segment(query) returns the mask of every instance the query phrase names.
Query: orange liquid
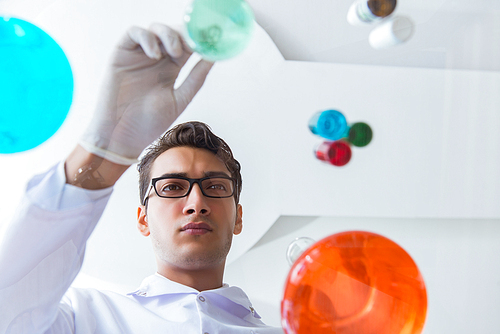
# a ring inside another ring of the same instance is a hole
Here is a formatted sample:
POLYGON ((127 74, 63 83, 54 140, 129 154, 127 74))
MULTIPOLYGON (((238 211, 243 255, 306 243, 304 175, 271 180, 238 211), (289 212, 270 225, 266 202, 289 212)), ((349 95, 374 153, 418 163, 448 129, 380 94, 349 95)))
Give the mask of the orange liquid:
POLYGON ((350 231, 330 236, 316 243, 301 255, 292 267, 288 276, 281 308, 283 328, 287 334, 359 333, 366 334, 418 334, 422 331, 426 315, 427 303, 425 283, 414 261, 400 246, 385 237, 370 232, 350 231))

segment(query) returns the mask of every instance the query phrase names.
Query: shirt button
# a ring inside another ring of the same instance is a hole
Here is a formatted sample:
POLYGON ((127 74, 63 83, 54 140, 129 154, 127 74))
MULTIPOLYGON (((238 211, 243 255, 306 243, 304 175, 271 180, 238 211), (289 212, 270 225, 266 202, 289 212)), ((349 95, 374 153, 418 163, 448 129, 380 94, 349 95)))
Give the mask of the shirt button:
MULTIPOLYGON (((205 298, 203 296, 199 296, 198 298, 201 302, 205 302, 205 298)), ((206 334, 208 334, 207 332, 206 334)))

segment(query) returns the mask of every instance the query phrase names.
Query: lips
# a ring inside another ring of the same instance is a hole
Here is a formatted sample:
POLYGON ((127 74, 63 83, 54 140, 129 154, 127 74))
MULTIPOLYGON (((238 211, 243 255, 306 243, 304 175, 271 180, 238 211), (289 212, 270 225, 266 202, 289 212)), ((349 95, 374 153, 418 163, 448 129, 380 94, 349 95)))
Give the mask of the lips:
POLYGON ((207 223, 201 222, 190 222, 192 223, 185 224, 181 229, 181 231, 186 233, 188 234, 197 235, 201 235, 212 231, 212 228, 207 223))

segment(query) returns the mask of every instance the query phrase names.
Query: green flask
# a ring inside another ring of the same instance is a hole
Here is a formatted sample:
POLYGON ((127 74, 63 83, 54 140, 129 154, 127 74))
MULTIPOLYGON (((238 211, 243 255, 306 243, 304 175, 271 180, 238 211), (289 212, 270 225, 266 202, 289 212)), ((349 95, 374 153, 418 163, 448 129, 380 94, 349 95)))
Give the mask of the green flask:
POLYGON ((254 25, 254 15, 250 6, 243 0, 194 0, 190 6, 188 6, 184 19, 187 33, 185 37, 190 48, 201 55, 204 59, 212 61, 222 60, 234 57, 242 52, 248 45, 251 39, 254 25))

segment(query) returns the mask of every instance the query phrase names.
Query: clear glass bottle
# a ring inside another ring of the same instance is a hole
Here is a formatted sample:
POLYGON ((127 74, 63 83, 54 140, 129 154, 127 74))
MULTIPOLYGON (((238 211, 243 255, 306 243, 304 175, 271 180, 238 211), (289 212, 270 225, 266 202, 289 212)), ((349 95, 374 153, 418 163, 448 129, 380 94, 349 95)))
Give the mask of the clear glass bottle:
POLYGON ((375 28, 369 35, 369 44, 375 49, 385 49, 404 43, 410 39, 414 31, 414 26, 410 18, 402 16, 394 16, 386 20, 375 28))

